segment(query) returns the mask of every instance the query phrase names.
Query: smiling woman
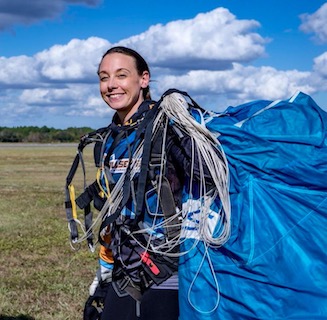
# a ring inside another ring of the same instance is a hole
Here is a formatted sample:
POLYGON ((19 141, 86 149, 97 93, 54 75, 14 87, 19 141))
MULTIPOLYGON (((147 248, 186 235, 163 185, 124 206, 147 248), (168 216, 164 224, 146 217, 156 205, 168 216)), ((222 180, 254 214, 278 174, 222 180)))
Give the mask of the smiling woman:
POLYGON ((112 109, 116 111, 120 119, 121 123, 125 123, 136 111, 145 98, 149 98, 148 94, 149 90, 150 72, 147 64, 142 57, 130 49, 121 47, 114 47, 106 52, 99 66, 98 74, 100 79, 100 91, 103 99, 112 109), (138 59, 134 58, 135 54, 138 59))
MULTIPOLYGON (((177 259, 171 259, 170 263, 161 263, 161 269, 169 270, 162 279, 158 278, 154 280, 145 275, 145 268, 139 255, 147 255, 147 261, 152 261, 146 248, 153 241, 158 241, 160 237, 165 237, 163 231, 155 226, 163 220, 155 216, 151 217, 143 205, 141 209, 143 218, 136 219, 135 215, 138 208, 134 202, 140 191, 128 187, 130 183, 137 185, 136 189, 140 189, 137 178, 130 181, 126 180, 122 187, 131 195, 127 197, 120 206, 119 217, 113 221, 100 228, 101 232, 99 240, 102 245, 100 249, 100 276, 96 276, 90 287, 90 299, 96 296, 104 283, 110 283, 106 295, 102 319, 151 319, 155 320, 172 319, 177 319, 179 311, 178 302, 177 259), (137 233, 144 234, 145 220, 152 221, 154 234, 158 233, 154 240, 143 234, 136 242, 133 235, 127 236, 123 230, 130 232, 135 229, 135 224, 140 224, 137 233), (126 279, 127 285, 123 283, 126 279)), ((101 189, 108 200, 115 202, 111 196, 119 186, 119 181, 128 172, 130 167, 141 177, 141 166, 142 158, 136 157, 131 158, 131 152, 139 142, 140 137, 138 127, 145 127, 151 110, 155 103, 150 100, 149 84, 150 78, 150 70, 145 60, 134 50, 124 47, 112 47, 103 56, 98 69, 101 96, 108 106, 116 112, 108 131, 101 138, 101 154, 96 156, 100 170, 98 182, 101 189)), ((91 319, 92 308, 87 302, 84 315, 85 320, 91 319)), ((149 192, 152 187, 148 186, 145 191, 149 192)), ((171 170, 178 171, 172 166, 171 170)), ((104 215, 103 221, 107 220, 104 215)))
MULTIPOLYGON (((228 214, 227 177, 226 161, 216 139, 191 116, 186 100, 178 93, 169 91, 157 102, 151 100, 149 91, 150 73, 147 63, 136 51, 125 47, 113 47, 104 54, 98 68, 100 91, 102 97, 109 107, 116 112, 110 125, 81 138, 80 151, 67 178, 66 201, 67 215, 70 225, 72 245, 84 239, 78 238, 75 214, 71 183, 75 165, 80 159, 80 155, 84 145, 95 142, 94 155, 98 170, 96 181, 86 189, 75 201, 79 208, 89 210, 91 201, 99 213, 85 235, 91 248, 93 244, 89 230, 98 230, 100 247, 98 272, 90 287, 90 296, 85 307, 84 320, 93 320, 94 303, 104 299, 104 307, 101 319, 130 320, 177 320, 179 316, 179 257, 184 254, 181 248, 185 234, 183 230, 183 221, 191 221, 190 229, 199 227, 193 215, 210 210, 210 215, 219 218, 228 214), (187 129, 176 125, 182 121, 174 117, 178 112, 188 125, 187 129)), ((217 234, 224 235, 219 240, 227 238, 229 227, 228 217, 222 222, 217 234)))

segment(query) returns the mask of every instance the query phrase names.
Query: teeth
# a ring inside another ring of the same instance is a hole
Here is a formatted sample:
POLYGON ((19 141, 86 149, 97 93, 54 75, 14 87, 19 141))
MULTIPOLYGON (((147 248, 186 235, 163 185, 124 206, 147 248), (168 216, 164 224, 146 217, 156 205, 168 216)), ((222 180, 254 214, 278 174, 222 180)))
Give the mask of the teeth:
POLYGON ((109 97, 114 98, 121 96, 121 94, 110 94, 109 97))

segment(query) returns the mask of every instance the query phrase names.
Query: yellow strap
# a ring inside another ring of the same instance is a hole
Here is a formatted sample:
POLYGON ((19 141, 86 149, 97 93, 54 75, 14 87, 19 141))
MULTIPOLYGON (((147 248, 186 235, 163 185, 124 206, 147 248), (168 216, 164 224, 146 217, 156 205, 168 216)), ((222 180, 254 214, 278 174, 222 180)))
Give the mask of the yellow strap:
POLYGON ((102 184, 100 180, 102 170, 100 167, 97 171, 96 175, 96 179, 101 190, 102 194, 99 195, 101 196, 105 195, 108 199, 110 196, 110 192, 108 180, 105 174, 103 176, 105 180, 105 184, 106 186, 107 192, 103 189, 102 184))
POLYGON ((73 185, 70 185, 68 186, 70 197, 72 209, 72 214, 74 219, 77 219, 77 209, 75 199, 75 189, 73 185))

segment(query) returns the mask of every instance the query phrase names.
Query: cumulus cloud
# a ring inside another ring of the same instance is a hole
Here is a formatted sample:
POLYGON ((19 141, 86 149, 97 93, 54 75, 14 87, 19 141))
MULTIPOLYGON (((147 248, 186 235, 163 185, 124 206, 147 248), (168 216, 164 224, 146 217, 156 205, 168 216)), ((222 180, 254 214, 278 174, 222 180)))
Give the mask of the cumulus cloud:
POLYGON ((56 45, 31 57, 25 56, 9 57, 11 58, 0 57, 0 82, 3 86, 20 87, 27 87, 36 86, 34 87, 46 86, 54 83, 59 86, 72 82, 93 83, 96 79, 96 73, 99 62, 103 53, 110 47, 110 43, 104 39, 93 37, 84 40, 74 39, 65 45, 56 45))
POLYGON ((1 99, 0 112, 1 125, 5 126, 22 125, 21 121, 30 125, 44 125, 53 126, 54 119, 61 119, 55 126, 57 127, 78 126, 77 119, 84 119, 81 125, 87 125, 95 127, 106 125, 110 122, 113 112, 103 101, 100 96, 99 92, 98 83, 92 85, 88 84, 70 84, 65 87, 29 88, 23 90, 11 89, 6 89, 1 99), (93 124, 94 119, 100 124, 93 124))
POLYGON ((314 69, 317 73, 318 74, 325 78, 327 78, 327 52, 326 52, 321 55, 315 58, 314 61, 314 69))
POLYGON ((91 37, 85 40, 74 39, 64 45, 56 45, 33 56, 21 56, 6 58, 0 56, 0 87, 1 93, 0 116, 2 126, 18 122, 24 113, 23 121, 34 123, 36 119, 45 123, 50 122, 50 117, 74 116, 74 119, 88 116, 105 117, 112 113, 100 97, 96 73, 98 65, 102 55, 111 45, 106 39, 91 37), (47 115, 43 119, 41 115, 47 115))
POLYGON ((0 57, 0 83, 3 88, 7 87, 16 87, 16 88, 33 86, 34 85, 38 85, 40 76, 38 71, 36 67, 36 62, 33 57, 23 56, 17 56, 8 58, 0 57))
POLYGON ((315 92, 316 88, 310 85, 311 72, 301 72, 296 70, 280 71, 270 67, 262 67, 244 66, 235 62, 231 70, 218 71, 200 70, 193 70, 181 76, 167 75, 159 78, 157 84, 161 91, 169 88, 176 87, 176 83, 184 90, 191 92, 195 97, 199 95, 199 100, 202 100, 202 95, 207 95, 206 101, 210 101, 208 107, 214 109, 218 104, 222 104, 221 108, 225 109, 222 98, 227 95, 231 103, 238 104, 248 100, 259 99, 264 99, 271 100, 288 98, 297 91, 302 91, 311 94, 315 92))
POLYGON ((16 1, 8 0, 1 0, 0 5, 0 31, 3 30, 9 29, 13 26, 18 24, 22 24, 27 25, 32 24, 40 20, 48 19, 52 19, 56 17, 65 10, 66 5, 75 4, 94 6, 98 5, 102 0, 57 0, 53 1, 35 0, 14 0, 16 1))
POLYGON ((207 13, 198 14, 195 18, 186 20, 179 20, 168 23, 166 25, 158 24, 151 27, 145 32, 121 41, 118 44, 129 46, 134 48, 145 56, 151 65, 155 67, 168 67, 172 69, 204 69, 219 70, 231 68, 231 62, 248 62, 257 58, 263 55, 265 50, 264 45, 268 40, 261 37, 258 33, 254 33, 252 30, 259 28, 260 24, 254 20, 239 20, 227 9, 221 7, 207 13))
POLYGON ((67 82, 76 81, 89 82, 89 80, 93 81, 96 74, 98 64, 103 53, 110 47, 110 43, 106 40, 96 37, 92 37, 85 40, 74 39, 65 45, 56 45, 35 55, 35 59, 40 68, 40 73, 46 78, 50 80, 59 80, 67 82))
MULTIPOLYGON (((251 20, 237 20, 227 9, 219 8, 210 12, 198 15, 193 19, 175 21, 164 25, 156 25, 145 32, 117 43, 133 47, 145 55, 152 68, 163 67, 173 70, 188 70, 192 69, 205 70, 219 70, 232 68, 232 62, 242 62, 252 60, 263 54, 265 41, 258 33, 253 33, 251 29, 259 27, 259 22, 251 20)), ((9 58, 0 58, 0 83, 7 84, 44 86, 50 83, 64 84, 72 82, 91 82, 95 80, 96 69, 102 55, 112 44, 108 41, 94 36, 85 40, 75 39, 64 45, 56 45, 31 57, 22 56, 9 58)))
POLYGON ((307 33, 313 33, 316 40, 321 43, 327 43, 327 3, 324 3, 315 13, 311 14, 307 14, 307 13, 300 16, 302 23, 300 27, 300 30, 307 33))

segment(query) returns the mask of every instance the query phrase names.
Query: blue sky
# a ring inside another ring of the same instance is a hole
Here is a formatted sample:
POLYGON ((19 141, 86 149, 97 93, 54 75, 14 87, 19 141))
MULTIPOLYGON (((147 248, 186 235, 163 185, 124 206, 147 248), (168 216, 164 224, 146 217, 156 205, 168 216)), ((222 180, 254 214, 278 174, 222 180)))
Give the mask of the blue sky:
POLYGON ((223 111, 226 107, 258 99, 286 99, 299 90, 311 95, 321 107, 327 110, 327 2, 318 0, 173 0, 157 1, 63 0, 49 1, 39 0, 0 0, 0 126, 44 125, 57 128, 88 126, 95 128, 106 125, 111 121, 112 111, 100 100, 96 70, 101 57, 107 49, 116 44, 129 46, 140 52, 149 63, 152 73, 151 93, 155 99, 167 89, 173 87, 189 92, 198 103, 210 110, 223 111))

